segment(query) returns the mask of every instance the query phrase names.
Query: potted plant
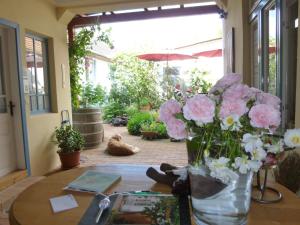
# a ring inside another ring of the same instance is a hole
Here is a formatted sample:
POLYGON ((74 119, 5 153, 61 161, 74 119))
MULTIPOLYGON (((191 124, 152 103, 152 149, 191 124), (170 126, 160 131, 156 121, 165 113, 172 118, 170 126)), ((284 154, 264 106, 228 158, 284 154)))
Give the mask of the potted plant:
POLYGON ((73 129, 71 125, 67 125, 59 128, 56 128, 55 131, 56 142, 59 148, 57 152, 59 155, 63 169, 69 169, 78 166, 80 163, 80 152, 83 146, 84 142, 84 140, 81 134, 77 131, 73 129))
POLYGON ((164 124, 159 122, 154 121, 151 123, 146 123, 142 124, 141 129, 141 133, 143 138, 152 140, 153 139, 165 138, 168 137, 167 132, 167 130, 164 124))

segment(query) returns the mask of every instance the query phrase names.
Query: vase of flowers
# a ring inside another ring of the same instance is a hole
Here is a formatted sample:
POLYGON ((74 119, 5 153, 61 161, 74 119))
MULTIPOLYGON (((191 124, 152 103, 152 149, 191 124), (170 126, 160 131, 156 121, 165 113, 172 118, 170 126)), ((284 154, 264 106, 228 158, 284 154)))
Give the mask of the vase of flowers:
POLYGON ((300 146, 300 129, 288 130, 283 139, 271 136, 281 124, 280 98, 243 84, 241 75, 235 74, 229 74, 220 79, 211 89, 208 94, 199 94, 191 96, 185 93, 181 93, 180 98, 168 100, 160 107, 160 120, 166 124, 169 136, 176 139, 186 139, 188 155, 189 171, 193 212, 197 224, 246 224, 247 215, 250 205, 252 179, 253 173, 257 172, 268 159, 278 157, 284 150, 284 145, 291 147, 300 146))

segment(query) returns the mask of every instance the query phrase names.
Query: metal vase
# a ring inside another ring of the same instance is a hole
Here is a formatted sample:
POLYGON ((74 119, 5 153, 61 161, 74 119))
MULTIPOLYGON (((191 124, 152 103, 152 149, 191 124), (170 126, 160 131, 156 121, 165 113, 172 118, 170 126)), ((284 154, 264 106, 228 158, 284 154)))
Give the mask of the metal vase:
POLYGON ((209 171, 204 165, 199 167, 190 167, 189 172, 191 188, 191 198, 194 218, 197 225, 207 224, 211 225, 218 224, 226 225, 239 224, 247 224, 247 215, 250 207, 251 195, 251 186, 253 177, 253 173, 249 172, 246 174, 239 174, 239 178, 227 184, 225 184, 209 176, 209 171))

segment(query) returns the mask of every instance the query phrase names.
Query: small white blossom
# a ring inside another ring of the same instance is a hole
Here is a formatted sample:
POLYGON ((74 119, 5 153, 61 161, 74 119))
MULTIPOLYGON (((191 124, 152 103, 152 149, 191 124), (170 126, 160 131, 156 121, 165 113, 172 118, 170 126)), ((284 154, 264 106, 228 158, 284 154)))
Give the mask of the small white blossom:
POLYGON ((260 161, 264 159, 265 159, 266 155, 267 155, 266 151, 262 148, 259 147, 259 148, 254 149, 251 153, 251 157, 252 156, 251 158, 252 160, 256 160, 260 161))
POLYGON ((228 167, 229 159, 224 157, 220 157, 219 159, 213 159, 209 161, 207 161, 208 166, 210 170, 210 175, 215 178, 221 180, 223 183, 228 184, 233 180, 239 179, 238 178, 238 174, 229 168, 228 167))
POLYGON ((242 146, 244 146, 246 152, 250 152, 251 153, 254 149, 261 148, 263 146, 263 142, 261 140, 259 135, 253 135, 249 133, 247 133, 243 135, 242 144, 242 146))
POLYGON ((233 115, 228 116, 222 120, 221 127, 222 130, 228 130, 235 131, 239 131, 239 130, 242 126, 239 120, 240 117, 237 115, 233 114, 233 115))
POLYGON ((277 154, 284 151, 283 144, 283 140, 278 141, 276 144, 270 145, 272 144, 267 144, 266 143, 265 148, 267 148, 267 152, 277 154))
POLYGON ((248 163, 250 167, 250 169, 254 172, 259 172, 257 171, 261 168, 262 164, 262 161, 254 160, 249 160, 248 163))
POLYGON ((262 162, 257 160, 249 160, 245 157, 237 157, 234 162, 233 167, 239 170, 240 173, 245 174, 250 170, 257 172, 261 166, 262 164, 262 162))
POLYGON ((289 129, 289 131, 288 129, 284 135, 284 143, 289 147, 300 147, 300 129, 289 129))

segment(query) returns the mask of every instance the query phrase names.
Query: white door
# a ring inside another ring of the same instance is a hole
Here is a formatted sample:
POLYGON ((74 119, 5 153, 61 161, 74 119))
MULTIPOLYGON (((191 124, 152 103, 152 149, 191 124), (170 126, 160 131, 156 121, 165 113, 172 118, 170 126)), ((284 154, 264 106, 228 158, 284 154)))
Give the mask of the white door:
MULTIPOLYGON (((13 109, 14 104, 11 97, 11 75, 9 67, 9 61, 8 36, 8 32, 6 28, 0 26, 0 177, 1 177, 17 169, 17 159, 16 154, 14 133, 13 124, 13 109)), ((17 95, 18 91, 14 90, 17 95)))

